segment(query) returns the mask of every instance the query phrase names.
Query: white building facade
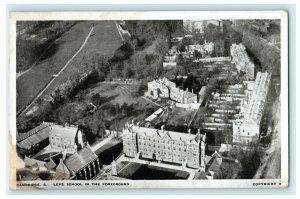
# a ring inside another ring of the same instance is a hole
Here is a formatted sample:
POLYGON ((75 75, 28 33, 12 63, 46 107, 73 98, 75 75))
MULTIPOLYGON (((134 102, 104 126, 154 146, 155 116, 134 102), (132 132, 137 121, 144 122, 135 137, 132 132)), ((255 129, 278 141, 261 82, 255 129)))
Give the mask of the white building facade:
POLYGON ((261 120, 263 115, 264 107, 268 92, 271 76, 270 74, 266 72, 264 73, 258 72, 254 84, 253 89, 250 95, 250 97, 241 101, 241 111, 237 119, 233 121, 233 142, 239 142, 247 144, 258 139, 260 132, 261 120))

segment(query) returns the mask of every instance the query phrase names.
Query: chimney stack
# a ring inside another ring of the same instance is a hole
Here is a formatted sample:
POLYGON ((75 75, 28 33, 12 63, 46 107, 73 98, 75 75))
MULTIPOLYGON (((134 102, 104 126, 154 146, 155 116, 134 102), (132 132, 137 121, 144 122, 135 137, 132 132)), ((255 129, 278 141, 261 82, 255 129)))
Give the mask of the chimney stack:
POLYGON ((166 125, 162 125, 161 128, 162 131, 164 131, 164 126, 166 125))
POLYGON ((62 159, 60 160, 64 161, 66 158, 66 153, 64 151, 62 154, 62 159))

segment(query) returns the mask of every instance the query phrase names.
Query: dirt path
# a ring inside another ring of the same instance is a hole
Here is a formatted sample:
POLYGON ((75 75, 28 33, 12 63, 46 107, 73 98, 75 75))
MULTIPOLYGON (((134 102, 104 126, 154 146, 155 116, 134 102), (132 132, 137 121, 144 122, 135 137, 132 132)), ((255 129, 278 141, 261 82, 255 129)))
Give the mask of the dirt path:
POLYGON ((16 78, 17 79, 28 72, 35 66, 37 65, 37 62, 38 64, 40 60, 45 54, 53 44, 57 42, 57 41, 61 39, 61 37, 60 37, 56 39, 41 53, 41 54, 35 61, 31 66, 31 67, 24 71, 17 73, 16 78))
POLYGON ((29 105, 27 105, 25 109, 18 114, 21 115, 29 109, 37 100, 43 94, 45 90, 47 90, 50 85, 51 85, 53 81, 55 81, 58 76, 67 68, 70 63, 80 52, 83 48, 87 42, 94 29, 94 27, 92 27, 90 31, 86 37, 82 45, 81 46, 75 53, 67 62, 61 69, 57 74, 53 75, 54 76, 50 82, 44 87, 32 101, 29 105))

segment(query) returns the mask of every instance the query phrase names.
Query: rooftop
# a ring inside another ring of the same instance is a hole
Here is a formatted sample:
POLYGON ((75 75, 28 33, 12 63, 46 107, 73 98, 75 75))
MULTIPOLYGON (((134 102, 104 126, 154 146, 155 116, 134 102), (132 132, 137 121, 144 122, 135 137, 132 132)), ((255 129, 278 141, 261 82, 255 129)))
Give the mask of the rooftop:
POLYGON ((75 139, 76 136, 78 131, 78 127, 72 126, 66 126, 56 125, 55 124, 51 125, 51 127, 50 136, 54 136, 63 137, 67 139, 71 139, 71 140, 75 139))
POLYGON ((200 135, 199 131, 196 135, 195 135, 188 133, 183 133, 179 132, 169 131, 162 129, 158 129, 142 127, 135 125, 131 125, 127 124, 127 132, 138 133, 136 134, 141 134, 148 137, 156 137, 160 138, 167 137, 173 140, 185 142, 193 142, 191 141, 199 142, 202 138, 205 139, 204 135, 200 135))
POLYGON ((98 158, 96 154, 94 152, 89 145, 86 145, 85 147, 71 156, 67 159, 66 158, 65 164, 70 171, 72 171, 76 172, 80 170, 90 163, 98 158))
POLYGON ((39 126, 26 133, 23 135, 19 136, 18 140, 17 138, 18 144, 17 142, 18 147, 25 149, 29 149, 33 146, 41 142, 46 139, 48 139, 50 134, 51 130, 50 124, 46 123, 44 123, 39 126))

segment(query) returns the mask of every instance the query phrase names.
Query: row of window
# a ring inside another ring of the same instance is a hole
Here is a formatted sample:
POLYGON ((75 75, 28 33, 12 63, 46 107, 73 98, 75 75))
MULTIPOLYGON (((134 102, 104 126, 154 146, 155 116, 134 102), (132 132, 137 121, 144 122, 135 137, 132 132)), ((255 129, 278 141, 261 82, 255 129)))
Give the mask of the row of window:
MULTIPOLYGON (((148 143, 148 144, 139 142, 139 147, 146 146, 147 146, 155 148, 159 148, 171 150, 171 148, 169 145, 168 147, 164 146, 160 147, 162 146, 158 145, 148 143)), ((173 150, 177 151, 175 150, 186 152, 188 148, 189 152, 191 150, 196 151, 200 149, 195 147, 191 148, 192 147, 185 148, 181 149, 183 148, 179 148, 173 147, 173 150)), ((130 145, 130 143, 127 144, 130 145)))
MULTIPOLYGON (((185 157, 178 155, 177 157, 175 156, 170 156, 172 157, 168 156, 164 157, 163 156, 164 160, 173 160, 184 161, 186 157, 185 157)), ((140 154, 145 157, 152 157, 152 159, 154 155, 153 154, 153 153, 144 152, 140 154)), ((188 162, 199 162, 197 158, 188 158, 188 162)), ((159 156, 155 157, 158 158, 162 158, 159 156)))
POLYGON ((58 141, 63 140, 64 141, 73 142, 73 140, 67 138, 61 137, 53 136, 49 139, 53 140, 57 140, 58 141))
POLYGON ((145 137, 142 138, 144 139, 139 139, 138 142, 139 140, 139 145, 144 144, 145 146, 145 141, 147 140, 146 144, 147 143, 157 143, 157 144, 161 143, 169 145, 171 144, 181 146, 186 146, 188 145, 184 142, 168 141, 163 140, 163 141, 155 139, 153 139, 153 140, 149 138, 150 139, 145 139, 145 137))

